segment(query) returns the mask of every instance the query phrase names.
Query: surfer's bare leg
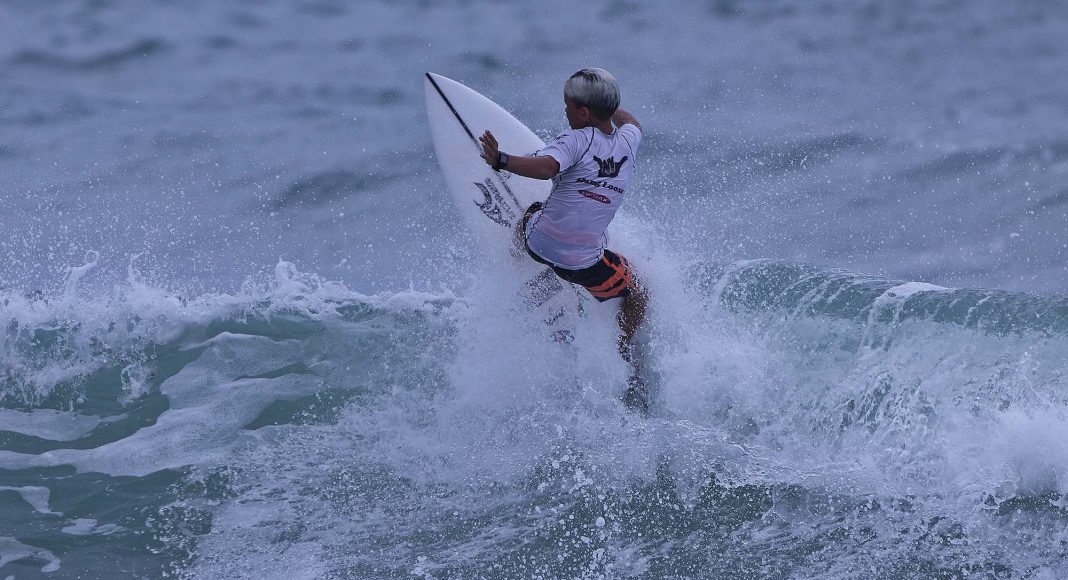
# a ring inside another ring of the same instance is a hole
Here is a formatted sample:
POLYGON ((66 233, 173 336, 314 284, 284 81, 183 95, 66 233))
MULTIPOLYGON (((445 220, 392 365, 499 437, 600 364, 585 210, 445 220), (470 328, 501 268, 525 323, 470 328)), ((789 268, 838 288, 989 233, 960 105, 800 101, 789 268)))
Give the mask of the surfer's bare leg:
POLYGON ((518 258, 525 254, 525 239, 526 219, 521 219, 517 221, 513 234, 513 244, 511 251, 513 257, 518 258))
POLYGON ((636 356, 634 338, 645 316, 649 297, 644 285, 637 281, 635 285, 628 294, 622 300, 618 317, 618 321, 621 332, 618 345, 621 356, 632 367, 633 373, 628 382, 628 387, 623 397, 623 404, 644 414, 649 413, 649 397, 647 387, 640 375, 639 362, 640 357, 636 356))
POLYGON ((543 207, 542 202, 535 202, 527 209, 522 217, 517 222, 513 234, 513 246, 511 250, 513 257, 518 258, 527 255, 526 246, 526 229, 527 223, 531 215, 543 207))
POLYGON ((623 297, 618 316, 618 322, 621 332, 618 348, 621 354, 627 361, 633 363, 631 353, 633 346, 633 340, 638 329, 644 319, 648 303, 648 293, 643 284, 637 281, 627 296, 623 297))

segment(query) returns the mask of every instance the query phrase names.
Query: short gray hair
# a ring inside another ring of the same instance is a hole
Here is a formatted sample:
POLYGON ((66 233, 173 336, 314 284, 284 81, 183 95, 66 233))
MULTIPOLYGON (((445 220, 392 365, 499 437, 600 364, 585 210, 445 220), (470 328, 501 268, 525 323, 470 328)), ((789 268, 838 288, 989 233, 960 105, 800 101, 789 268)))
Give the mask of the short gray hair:
POLYGON ((579 106, 588 107, 594 115, 601 119, 609 119, 619 106, 620 100, 620 93, 616 79, 604 69, 596 68, 585 68, 575 73, 564 83, 564 96, 579 106))

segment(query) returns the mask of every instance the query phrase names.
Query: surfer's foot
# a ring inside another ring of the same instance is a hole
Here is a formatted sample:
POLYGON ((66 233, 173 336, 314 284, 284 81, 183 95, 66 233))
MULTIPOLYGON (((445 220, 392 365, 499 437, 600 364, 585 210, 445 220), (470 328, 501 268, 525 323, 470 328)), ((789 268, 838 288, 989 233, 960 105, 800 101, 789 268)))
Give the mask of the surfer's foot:
POLYGON ((643 415, 648 415, 649 411, 648 388, 644 382, 636 373, 628 381, 628 387, 621 400, 628 409, 639 412, 643 415))

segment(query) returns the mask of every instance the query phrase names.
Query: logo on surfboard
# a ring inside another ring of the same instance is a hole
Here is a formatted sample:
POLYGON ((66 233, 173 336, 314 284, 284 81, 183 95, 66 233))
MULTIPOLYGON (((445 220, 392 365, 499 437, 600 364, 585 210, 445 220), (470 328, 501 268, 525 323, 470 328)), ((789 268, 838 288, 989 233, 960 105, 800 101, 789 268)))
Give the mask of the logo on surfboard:
POLYGON ((482 182, 473 182, 478 188, 483 197, 483 201, 474 200, 475 203, 486 217, 495 222, 506 227, 511 228, 514 220, 516 216, 512 208, 505 202, 496 186, 490 177, 482 182))
POLYGON ((628 158, 627 156, 623 156, 621 160, 615 161, 613 157, 609 157, 608 159, 602 159, 594 155, 593 158, 599 165, 598 177, 607 177, 612 178, 617 177, 623 165, 628 158))

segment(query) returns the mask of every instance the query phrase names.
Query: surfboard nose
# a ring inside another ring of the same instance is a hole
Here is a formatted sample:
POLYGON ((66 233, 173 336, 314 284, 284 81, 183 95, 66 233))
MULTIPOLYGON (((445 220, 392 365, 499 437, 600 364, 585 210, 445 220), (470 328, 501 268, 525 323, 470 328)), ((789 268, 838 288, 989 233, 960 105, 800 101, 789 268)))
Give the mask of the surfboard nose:
POLYGON ((425 74, 426 79, 431 82, 443 81, 447 81, 453 83, 458 82, 445 76, 433 72, 427 71, 425 74))

